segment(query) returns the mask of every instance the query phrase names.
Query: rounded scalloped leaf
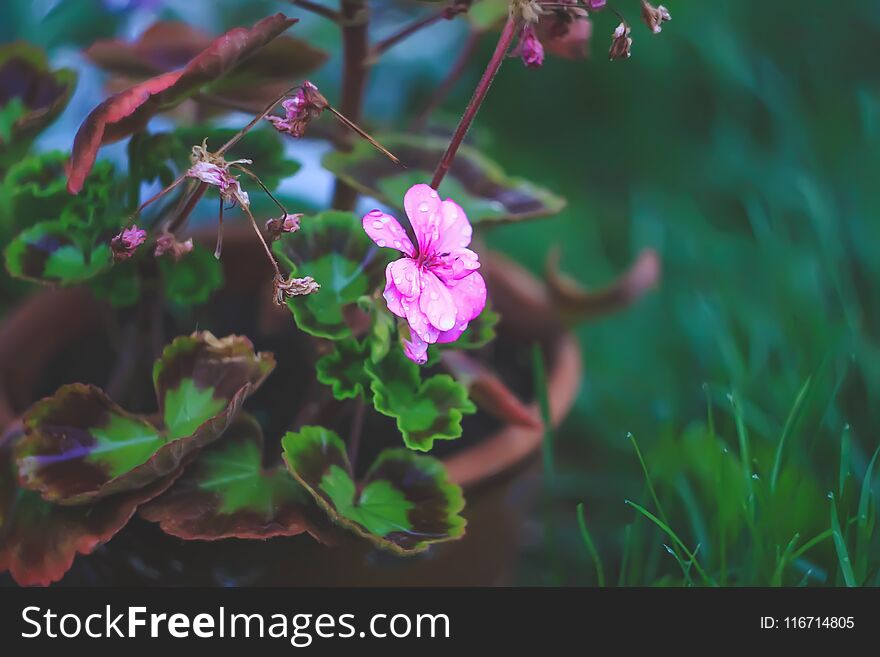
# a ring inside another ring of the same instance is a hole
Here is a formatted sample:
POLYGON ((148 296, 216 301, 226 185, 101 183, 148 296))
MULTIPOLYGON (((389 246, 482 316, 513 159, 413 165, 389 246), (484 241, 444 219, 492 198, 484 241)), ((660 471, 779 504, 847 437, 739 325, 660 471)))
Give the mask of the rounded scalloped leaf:
POLYGON ((21 485, 38 492, 48 501, 68 505, 82 504, 144 486, 170 473, 221 435, 238 412, 245 398, 259 386, 274 366, 272 354, 255 354, 249 340, 235 336, 219 339, 206 332, 178 338, 167 347, 154 367, 154 382, 159 402, 159 422, 152 417, 128 413, 114 403, 99 388, 78 384, 63 386, 51 397, 39 401, 27 410, 23 419, 25 437, 17 444, 16 455, 21 485))
POLYGON ((195 462, 187 468, 184 475, 165 493, 140 509, 141 516, 150 521, 158 523, 164 532, 188 540, 213 540, 229 538, 265 539, 276 536, 291 536, 314 530, 308 519, 312 499, 282 465, 267 469, 263 467, 263 437, 258 423, 251 416, 241 415, 230 426, 223 438, 201 452, 195 462))
MULTIPOLYGON (((77 76, 73 70, 65 69, 50 71, 46 55, 39 47, 20 41, 0 46, 0 95, 4 100, 4 107, 19 106, 6 134, 0 134, 0 145, 4 145, 4 155, 14 152, 8 148, 10 143, 32 138, 53 121, 67 105, 76 84, 77 76)), ((13 159, 6 164, 12 164, 13 159)))
POLYGON ((446 471, 441 462, 430 457, 418 455, 403 448, 383 451, 358 485, 353 479, 344 444, 337 434, 323 427, 307 426, 296 432, 289 432, 282 440, 284 459, 292 474, 314 497, 336 523, 351 530, 382 548, 401 554, 412 554, 425 550, 430 544, 459 539, 464 533, 466 522, 459 514, 464 507, 464 499, 460 488, 449 481, 446 471))
POLYGON ((8 570, 15 581, 22 586, 46 585, 61 579, 71 566, 77 554, 89 554, 98 546, 107 542, 129 521, 139 505, 160 494, 170 486, 180 473, 179 469, 145 487, 122 494, 109 497, 89 506, 69 507, 52 504, 42 499, 39 494, 16 486, 16 470, 12 455, 12 444, 0 445, 0 572, 8 570))
MULTIPOLYGON (((464 210, 473 224, 521 220, 557 214, 565 207, 565 200, 546 190, 525 180, 508 177, 498 165, 472 147, 461 145, 451 168, 438 190, 442 196, 453 198, 464 210)), ((323 166, 353 187, 387 204, 401 209, 405 193, 412 185, 430 180, 434 169, 446 150, 447 140, 433 137, 394 134, 377 137, 378 141, 397 155, 407 168, 404 172, 365 142, 358 142, 350 152, 329 152, 323 159, 323 166)))
POLYGON ((363 230, 360 219, 349 212, 328 211, 314 216, 303 217, 299 232, 283 234, 273 245, 274 254, 297 276, 311 276, 322 287, 312 294, 290 298, 287 303, 300 329, 315 336, 336 340, 351 336, 351 330, 346 320, 346 313, 356 306, 357 301, 384 283, 384 268, 392 256, 389 250, 376 247, 363 230))
POLYGON ((96 276, 112 264, 109 240, 97 242, 86 238, 76 228, 59 221, 49 221, 39 223, 24 231, 12 240, 3 253, 8 272, 14 277, 46 284, 72 285, 96 276))
POLYGON ((436 375, 422 381, 420 367, 407 358, 400 349, 391 349, 388 355, 378 364, 368 360, 365 364, 365 371, 370 378, 373 404, 377 411, 395 419, 407 448, 420 451, 431 451, 434 440, 450 440, 459 438, 462 433, 461 421, 464 415, 476 413, 476 407, 468 398, 467 388, 446 374, 436 375))
POLYGON ((364 363, 368 353, 368 345, 351 338, 334 342, 332 351, 318 359, 315 365, 317 378, 321 383, 331 386, 334 398, 340 400, 357 398, 364 395, 370 385, 370 380, 364 370, 364 363))

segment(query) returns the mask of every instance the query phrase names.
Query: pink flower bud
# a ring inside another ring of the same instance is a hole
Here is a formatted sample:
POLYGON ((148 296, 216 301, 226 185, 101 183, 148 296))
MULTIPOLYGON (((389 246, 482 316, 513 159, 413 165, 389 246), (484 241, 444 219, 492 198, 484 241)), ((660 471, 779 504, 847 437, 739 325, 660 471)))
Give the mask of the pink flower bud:
POLYGON ((191 238, 183 242, 179 242, 172 233, 162 233, 156 240, 156 244, 154 252, 154 257, 160 257, 167 254, 171 256, 177 262, 185 255, 192 251, 193 247, 193 242, 191 238))
POLYGON ((139 229, 135 224, 130 227, 123 229, 121 232, 111 239, 110 245, 113 258, 115 262, 121 262, 130 258, 138 247, 146 241, 146 231, 139 229))
POLYGON ((271 240, 276 240, 284 233, 290 233, 298 231, 300 227, 300 221, 303 214, 286 214, 281 217, 271 219, 266 222, 266 230, 271 240))
POLYGON ((531 23, 526 23, 522 30, 519 42, 513 54, 519 56, 527 68, 537 68, 542 66, 544 61, 544 48, 537 36, 534 27, 531 23))

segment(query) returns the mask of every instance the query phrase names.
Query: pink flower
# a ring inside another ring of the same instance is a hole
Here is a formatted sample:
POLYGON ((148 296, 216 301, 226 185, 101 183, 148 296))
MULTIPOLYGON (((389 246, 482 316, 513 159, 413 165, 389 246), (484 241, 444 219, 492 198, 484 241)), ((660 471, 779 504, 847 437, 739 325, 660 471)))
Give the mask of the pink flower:
POLYGON ((473 230, 462 208, 450 199, 441 201, 436 191, 426 184, 418 184, 408 190, 404 199, 404 207, 416 237, 416 249, 405 230, 393 216, 374 210, 363 217, 363 229, 379 247, 395 248, 405 256, 387 265, 384 297, 390 311, 408 322, 410 329, 410 340, 404 340, 404 351, 411 360, 421 364, 427 361, 428 344, 453 342, 465 331, 469 323, 481 313, 486 304, 486 285, 478 270, 480 266, 478 254, 468 248, 473 230))
POLYGON ((276 240, 284 233, 291 233, 300 230, 300 221, 303 215, 302 213, 292 214, 287 213, 278 218, 269 219, 266 223, 266 229, 271 240, 276 240))
MULTIPOLYGON (((226 202, 237 202, 244 207, 249 207, 249 196, 241 187, 237 178, 231 174, 228 168, 211 162, 201 161, 192 165, 186 175, 218 188, 221 196, 226 202)), ((249 163, 251 161, 240 161, 249 163)))
POLYGON ((520 56, 526 67, 533 68, 537 68, 542 66, 544 61, 544 48, 541 42, 536 35, 534 27, 531 23, 526 23, 522 30, 519 42, 513 54, 520 56))
POLYGON ((595 11, 601 10, 607 4, 607 0, 586 0, 586 4, 589 9, 595 11))
POLYGON ((329 105, 325 97, 319 92, 317 86, 306 80, 293 96, 282 103, 285 113, 284 117, 270 115, 265 118, 279 131, 287 133, 296 138, 302 137, 308 124, 320 115, 329 105))
POLYGON ((111 239, 110 245, 114 261, 119 262, 129 259, 133 255, 135 251, 146 239, 146 232, 133 224, 131 227, 123 229, 121 232, 111 239))

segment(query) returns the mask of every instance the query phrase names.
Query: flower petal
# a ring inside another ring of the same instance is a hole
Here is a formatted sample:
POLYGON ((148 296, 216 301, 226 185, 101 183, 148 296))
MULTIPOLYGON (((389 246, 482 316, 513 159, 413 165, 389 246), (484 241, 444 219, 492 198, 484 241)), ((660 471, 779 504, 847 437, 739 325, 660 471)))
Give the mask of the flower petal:
POLYGON ((415 250, 410 239, 407 235, 405 230, 394 217, 379 210, 373 210, 362 217, 362 223, 363 227, 368 236, 380 247, 395 248, 410 257, 415 257, 415 250))
POLYGON ((441 202, 436 191, 426 184, 418 184, 411 187, 404 196, 404 208, 412 226, 419 246, 419 250, 422 255, 430 255, 435 252, 433 246, 440 236, 440 212, 441 202))
POLYGON ((401 301, 405 314, 405 317, 410 327, 412 333, 416 334, 421 339, 430 344, 435 343, 440 333, 438 329, 429 322, 427 315, 420 309, 419 299, 408 299, 402 296, 401 301))
POLYGON ((419 307, 425 314, 431 324, 439 331, 445 331, 451 329, 455 326, 457 311, 456 305, 449 288, 431 270, 424 270, 421 275, 421 295, 419 299, 419 307))
POLYGON ((432 271, 445 282, 464 278, 480 267, 479 258, 478 254, 471 250, 466 248, 460 248, 452 251, 443 256, 438 258, 430 266, 430 270, 432 271))
POLYGON ((386 271, 386 285, 383 294, 385 301, 390 312, 400 317, 405 317, 405 312, 401 302, 403 296, 394 283, 391 271, 392 262, 387 264, 386 271))
POLYGON ((412 361, 420 365, 427 363, 427 354, 428 344, 419 337, 415 332, 411 332, 411 340, 402 339, 404 354, 412 361))
POLYGON ((448 253, 469 246, 472 237, 473 229, 463 209, 451 199, 442 200, 440 211, 440 225, 439 230, 440 236, 434 248, 439 253, 448 253))
POLYGON ((479 272, 474 271, 466 277, 460 280, 450 282, 448 288, 456 306, 456 319, 457 323, 473 321, 485 308, 487 293, 485 281, 479 272))
POLYGON ((421 292, 421 275, 416 261, 410 258, 401 258, 389 264, 387 272, 391 277, 397 290, 405 297, 411 298, 415 298, 419 296, 421 292))

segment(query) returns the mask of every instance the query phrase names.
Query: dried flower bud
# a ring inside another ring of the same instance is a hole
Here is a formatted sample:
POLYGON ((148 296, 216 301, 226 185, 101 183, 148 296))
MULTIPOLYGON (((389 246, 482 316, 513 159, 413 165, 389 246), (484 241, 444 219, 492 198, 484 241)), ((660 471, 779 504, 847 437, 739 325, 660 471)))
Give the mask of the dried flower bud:
POLYGON ((154 252, 154 257, 160 257, 167 254, 171 256, 177 263, 185 255, 192 251, 193 247, 193 242, 191 237, 184 242, 179 242, 173 234, 165 232, 158 236, 154 252))
POLYGON ((115 262, 121 262, 130 258, 138 247, 146 241, 146 232, 135 225, 124 229, 118 234, 112 238, 110 243, 112 255, 115 262))
POLYGON ((308 276, 301 278, 295 278, 291 276, 286 280, 280 277, 274 278, 274 300, 277 305, 284 305, 286 299, 295 296, 307 295, 317 291, 321 287, 312 277, 308 276))
POLYGON ((643 20, 650 30, 656 34, 662 32, 662 22, 671 21, 671 16, 667 9, 662 5, 655 7, 645 0, 642 0, 642 16, 643 20))
POLYGON ((551 16, 543 18, 536 26, 536 33, 541 42, 546 54, 568 59, 578 59, 586 57, 589 51, 589 43, 592 32, 592 24, 585 9, 575 3, 575 0, 566 0, 563 6, 554 8, 551 16))
POLYGON ((290 233, 298 231, 300 227, 300 220, 303 215, 300 213, 296 214, 286 214, 279 218, 275 218, 271 219, 266 222, 266 230, 271 241, 277 240, 283 233, 290 233))
POLYGON ((612 43, 609 53, 609 59, 613 60, 620 59, 625 59, 631 57, 631 50, 632 40, 630 36, 631 29, 625 23, 621 22, 614 31, 612 43))
POLYGON ((537 0, 511 0, 509 11, 511 16, 515 18, 521 18, 526 24, 534 24, 538 22, 541 16, 545 11, 537 0))
POLYGON ((544 48, 537 36, 533 24, 527 22, 522 29, 519 42, 513 54, 521 58, 526 67, 531 68, 538 68, 542 66, 544 59, 544 48))
POLYGON ((321 94, 316 86, 309 81, 305 81, 293 96, 282 103, 286 115, 282 117, 270 115, 265 118, 280 132, 284 132, 296 138, 302 137, 308 124, 322 113, 329 105, 327 99, 321 94))
POLYGON ((249 207, 249 198, 247 193, 243 191, 236 177, 232 175, 228 168, 235 164, 251 164, 252 160, 244 159, 227 162, 222 156, 209 152, 205 140, 202 144, 193 146, 191 156, 192 166, 187 170, 186 175, 218 188, 222 198, 225 202, 237 202, 240 206, 249 207))

